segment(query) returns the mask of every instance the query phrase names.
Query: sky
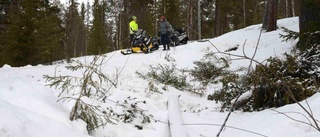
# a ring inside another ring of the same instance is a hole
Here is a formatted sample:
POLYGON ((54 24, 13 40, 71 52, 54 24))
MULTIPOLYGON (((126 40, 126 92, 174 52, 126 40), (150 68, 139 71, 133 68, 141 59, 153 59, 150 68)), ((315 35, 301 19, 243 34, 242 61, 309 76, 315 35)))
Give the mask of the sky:
MULTIPOLYGON (((85 3, 86 4, 88 2, 92 3, 91 4, 95 1, 93 0, 74 0, 77 2, 81 4, 81 3, 85 3)), ((60 0, 61 4, 66 4, 71 0, 60 0)), ((52 0, 52 1, 53 1, 54 0, 52 0)))
MULTIPOLYGON (((194 67, 194 62, 202 59, 205 53, 218 51, 224 51, 235 46, 239 45, 238 50, 229 52, 233 54, 252 56, 258 40, 261 24, 257 24, 238 30, 230 32, 218 37, 209 39, 205 42, 190 41, 185 45, 173 47, 168 51, 157 50, 149 54, 140 53, 127 55, 122 55, 119 50, 105 54, 106 58, 101 70, 111 78, 118 78, 117 87, 112 87, 108 92, 108 100, 102 105, 106 107, 118 107, 114 102, 122 103, 126 100, 131 101, 143 101, 147 102, 137 105, 145 112, 153 116, 150 123, 142 125, 142 131, 135 127, 139 121, 128 123, 120 122, 115 125, 109 124, 98 129, 90 136, 86 130, 86 124, 81 120, 70 121, 69 116, 73 103, 72 101, 66 102, 58 101, 61 90, 49 87, 43 76, 47 75, 52 76, 57 75, 64 76, 69 75, 81 77, 83 71, 72 72, 66 69, 70 64, 58 62, 53 65, 45 65, 14 67, 6 65, 0 67, 0 137, 116 137, 171 137, 212 137, 217 135, 228 113, 219 111, 220 104, 207 100, 207 94, 211 94, 220 88, 219 84, 208 87, 204 96, 198 96, 152 81, 159 92, 151 92, 148 86, 149 82, 139 77, 136 72, 146 73, 150 71, 150 66, 154 66, 174 63, 179 68, 186 68, 190 69, 194 67), (173 129, 169 129, 167 120, 170 120, 173 129), (127 98, 135 98, 130 100, 127 98)), ((226 123, 227 127, 222 130, 220 137, 258 137, 262 136, 275 137, 319 137, 320 133, 309 126, 290 119, 279 112, 281 112, 298 120, 308 122, 305 112, 295 103, 278 108, 274 108, 256 112, 250 112, 234 111, 226 123)), ((283 53, 289 52, 297 41, 284 42, 279 37, 281 30, 262 33, 255 59, 261 62, 272 56, 282 57, 283 53)), ((311 96, 307 101, 315 118, 320 120, 320 93, 311 96)), ((298 31, 298 17, 278 20, 278 28, 285 27, 291 30, 298 31)), ((231 69, 249 66, 249 60, 232 60, 231 69)), ((92 62, 93 56, 73 58, 85 64, 92 62)), ((216 54, 223 58, 229 55, 216 54)), ((306 101, 301 101, 302 105, 307 106, 306 101)))

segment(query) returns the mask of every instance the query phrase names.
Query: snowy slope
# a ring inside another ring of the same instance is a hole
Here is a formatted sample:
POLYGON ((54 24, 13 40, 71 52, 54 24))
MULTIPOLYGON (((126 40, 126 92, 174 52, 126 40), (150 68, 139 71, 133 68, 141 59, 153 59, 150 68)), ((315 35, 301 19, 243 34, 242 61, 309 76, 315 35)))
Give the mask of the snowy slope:
MULTIPOLYGON (((117 51, 106 54, 108 60, 103 67, 103 71, 112 78, 116 78, 115 74, 120 73, 117 87, 110 90, 108 99, 115 101, 122 101, 129 96, 135 97, 139 100, 144 100, 148 103, 140 107, 145 110, 148 114, 152 114, 154 119, 159 121, 144 125, 143 130, 139 130, 131 124, 121 123, 117 125, 108 125, 103 128, 99 128, 92 136, 99 137, 169 137, 168 118, 167 103, 169 94, 174 93, 180 95, 179 100, 179 105, 182 118, 183 128, 187 133, 189 137, 209 137, 216 136, 222 124, 227 114, 218 111, 219 105, 212 101, 206 100, 206 96, 200 97, 192 95, 186 92, 179 91, 172 87, 168 87, 167 91, 161 89, 164 85, 155 83, 163 94, 148 91, 148 82, 138 77, 135 71, 144 72, 148 72, 151 65, 155 66, 159 64, 167 64, 176 63, 178 68, 194 68, 193 62, 201 59, 206 52, 219 50, 224 51, 239 44, 238 50, 229 52, 233 54, 252 56, 258 41, 261 24, 251 26, 246 28, 231 32, 216 38, 210 39, 210 42, 191 42, 185 45, 172 48, 168 51, 159 50, 149 54, 135 54, 124 56, 117 51), (169 63, 165 58, 170 56, 171 60, 169 63)), ((35 66, 13 67, 6 65, 0 68, 0 137, 84 137, 89 136, 86 130, 85 124, 82 120, 74 121, 69 121, 69 113, 73 103, 63 102, 57 102, 58 98, 59 90, 47 87, 42 75, 71 75, 80 76, 82 72, 70 72, 64 67, 69 64, 57 64, 47 66, 41 65, 35 66)), ((320 133, 308 126, 289 119, 283 115, 271 110, 265 110, 260 112, 246 113, 238 111, 232 114, 227 124, 230 128, 227 127, 221 134, 222 137, 241 137, 262 136, 279 137, 283 136, 298 137, 312 137, 319 136, 320 133), (260 135, 236 129, 240 128, 260 134, 260 135)), ((262 61, 271 56, 276 56, 280 57, 284 53, 290 51, 295 41, 283 42, 279 37, 280 30, 262 34, 257 53, 255 57, 256 60, 262 61)), ((319 119, 320 113, 319 104, 320 94, 316 94, 307 100, 313 111, 314 116, 319 119)), ((283 26, 298 32, 298 18, 289 18, 277 21, 279 26, 283 26)), ((276 109, 277 111, 286 112, 299 112, 304 113, 296 104, 292 104, 276 109)), ((242 66, 247 67, 249 62, 245 60, 234 60, 231 65, 234 70, 242 66)), ((91 62, 92 56, 75 58, 84 62, 91 62)), ((307 121, 302 115, 291 113, 289 115, 294 117, 303 121, 307 121)), ((213 88, 207 93, 211 93, 218 86, 213 88)), ((219 56, 227 56, 222 54, 216 54, 219 56)), ((302 104, 306 105, 304 101, 302 104)))

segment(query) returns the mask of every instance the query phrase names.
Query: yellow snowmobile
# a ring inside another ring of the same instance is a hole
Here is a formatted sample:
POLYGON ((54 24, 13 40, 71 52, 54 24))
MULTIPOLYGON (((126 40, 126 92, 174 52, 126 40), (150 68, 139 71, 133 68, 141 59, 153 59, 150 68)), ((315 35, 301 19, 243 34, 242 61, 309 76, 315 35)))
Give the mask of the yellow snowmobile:
POLYGON ((134 53, 149 53, 155 50, 158 50, 159 48, 159 42, 158 37, 148 36, 146 36, 146 31, 139 29, 135 34, 132 42, 130 48, 125 49, 121 49, 121 53, 124 55, 126 55, 134 53))

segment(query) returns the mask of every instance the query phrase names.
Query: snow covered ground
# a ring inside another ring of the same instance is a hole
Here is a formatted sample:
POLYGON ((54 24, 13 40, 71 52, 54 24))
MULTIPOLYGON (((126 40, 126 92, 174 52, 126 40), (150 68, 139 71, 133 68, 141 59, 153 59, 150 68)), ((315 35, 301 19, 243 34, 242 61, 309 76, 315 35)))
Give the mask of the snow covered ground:
MULTIPOLYGON (((168 111, 167 102, 170 95, 180 95, 179 100, 179 105, 182 118, 182 130, 190 137, 209 137, 216 136, 220 129, 220 126, 224 121, 228 112, 218 112, 219 105, 212 101, 207 101, 206 96, 200 97, 181 91, 169 86, 167 91, 163 90, 161 84, 155 83, 162 94, 148 91, 148 82, 138 77, 135 71, 146 72, 150 71, 150 65, 167 64, 174 62, 178 68, 194 68, 193 62, 201 59, 208 50, 215 51, 217 50, 224 51, 239 44, 238 50, 229 53, 243 55, 252 56, 256 46, 260 31, 261 24, 234 31, 226 34, 209 40, 214 46, 207 42, 190 42, 186 45, 174 47, 169 51, 158 50, 150 54, 135 54, 124 56, 117 51, 106 54, 109 60, 105 63, 102 71, 111 77, 116 77, 115 74, 121 70, 116 88, 112 88, 109 92, 109 99, 115 101, 122 101, 129 96, 146 101, 146 104, 140 107, 145 110, 148 114, 152 114, 154 119, 159 121, 143 125, 143 130, 138 130, 135 125, 121 122, 116 125, 108 125, 103 128, 97 129, 92 136, 99 137, 170 137, 168 125, 168 111), (169 62, 164 58, 169 57, 175 61, 169 62)), ((69 120, 69 114, 73 103, 67 102, 57 102, 58 98, 59 90, 46 86, 47 82, 43 78, 44 75, 71 75, 80 76, 81 72, 71 72, 64 67, 69 64, 64 64, 15 67, 5 65, 0 68, 0 137, 87 137, 89 136, 86 130, 86 125, 82 120, 72 121, 69 120)), ((313 137, 320 136, 319 132, 307 125, 296 122, 277 112, 278 111, 286 113, 291 116, 302 121, 308 122, 306 118, 300 114, 305 114, 301 108, 296 104, 292 104, 273 110, 266 110, 259 112, 246 113, 239 111, 232 113, 227 123, 227 127, 221 133, 220 137, 254 137, 258 136, 279 137, 287 136, 290 137, 313 137)), ((295 41, 283 42, 279 37, 280 30, 262 34, 255 60, 262 61, 271 56, 276 56, 281 57, 283 53, 290 51, 295 41)), ((314 115, 319 121, 320 117, 320 94, 318 93, 307 100, 314 115)), ((278 27, 286 27, 291 30, 298 31, 298 17, 279 20, 278 27)), ((245 60, 236 60, 232 62, 231 67, 235 69, 243 66, 245 67, 249 65, 249 61, 245 60)), ((90 56, 74 58, 83 62, 89 62, 94 57, 90 56)), ((208 91, 208 94, 212 92, 217 86, 208 91)), ((302 101, 302 105, 306 105, 306 101, 302 101)), ((227 56, 223 55, 216 54, 219 56, 227 56)))

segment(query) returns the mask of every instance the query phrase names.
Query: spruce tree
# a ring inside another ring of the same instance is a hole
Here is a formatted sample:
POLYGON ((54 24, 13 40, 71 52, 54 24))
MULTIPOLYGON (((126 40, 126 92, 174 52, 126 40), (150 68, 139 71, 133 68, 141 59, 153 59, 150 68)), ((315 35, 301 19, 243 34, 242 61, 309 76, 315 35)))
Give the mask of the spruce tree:
POLYGON ((9 12, 10 5, 10 1, 8 0, 1 0, 0 3, 0 67, 5 64, 4 62, 3 53, 4 55, 3 48, 3 34, 5 31, 7 24, 7 20, 9 12))
POLYGON ((42 63, 49 63, 55 60, 60 58, 59 53, 59 46, 61 34, 60 28, 61 21, 59 17, 58 18, 59 9, 55 7, 52 7, 47 3, 41 0, 30 0, 26 1, 22 1, 20 8, 16 8, 11 10, 10 12, 7 29, 3 36, 3 55, 5 59, 5 63, 7 63, 13 66, 20 66, 29 64, 34 65, 42 63))
MULTIPOLYGON (((35 32, 35 45, 40 48, 39 49, 39 53, 36 53, 38 57, 36 58, 40 58, 38 63, 47 63, 51 64, 53 62, 58 60, 63 59, 63 48, 61 44, 62 36, 63 36, 62 21, 60 17, 61 13, 59 8, 55 6, 50 6, 49 3, 45 3, 47 4, 44 4, 45 9, 39 18, 38 24, 36 25, 40 28, 38 28, 38 33, 35 32)), ((44 3, 41 0, 40 1, 40 3, 44 3)))
POLYGON ((83 28, 81 26, 80 27, 82 31, 83 32, 79 34, 82 34, 80 35, 83 43, 83 46, 81 48, 81 55, 87 55, 87 39, 88 29, 88 25, 85 24, 88 13, 88 8, 87 10, 84 3, 82 3, 81 6, 81 13, 80 11, 81 20, 84 21, 83 28))
POLYGON ((6 23, 6 18, 7 18, 10 6, 10 1, 8 0, 1 0, 0 3, 0 31, 3 31, 4 27, 5 29, 6 23))
POLYGON ((65 19, 65 24, 66 22, 65 29, 64 48, 64 52, 65 56, 68 61, 71 59, 69 58, 81 56, 86 54, 86 32, 83 17, 81 17, 78 11, 77 6, 78 2, 77 4, 74 0, 71 0, 71 3, 66 12, 65 19))
POLYGON ((181 17, 179 13, 180 13, 179 10, 180 12, 179 5, 179 1, 177 0, 168 0, 164 6, 166 6, 166 10, 164 14, 169 22, 170 22, 172 26, 176 28, 181 27, 183 27, 180 25, 182 25, 181 21, 181 17))
POLYGON ((90 30, 90 33, 88 47, 88 54, 95 55, 106 53, 108 50, 108 45, 106 40, 105 40, 107 33, 106 35, 105 18, 105 8, 103 3, 99 3, 99 0, 95 0, 92 8, 93 14, 93 22, 92 26, 90 30))

